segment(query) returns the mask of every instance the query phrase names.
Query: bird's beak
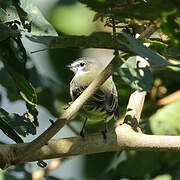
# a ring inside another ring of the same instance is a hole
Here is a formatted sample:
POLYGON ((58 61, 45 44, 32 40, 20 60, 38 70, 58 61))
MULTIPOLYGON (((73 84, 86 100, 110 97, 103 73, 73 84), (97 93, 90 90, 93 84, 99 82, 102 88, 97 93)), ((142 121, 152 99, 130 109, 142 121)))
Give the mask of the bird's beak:
POLYGON ((71 71, 73 67, 72 64, 70 64, 65 67, 69 68, 71 71))
POLYGON ((72 71, 74 72, 74 66, 71 65, 73 64, 70 64, 66 66, 68 68, 72 71))
POLYGON ((67 68, 71 69, 72 67, 72 65, 70 64, 66 66, 67 68))

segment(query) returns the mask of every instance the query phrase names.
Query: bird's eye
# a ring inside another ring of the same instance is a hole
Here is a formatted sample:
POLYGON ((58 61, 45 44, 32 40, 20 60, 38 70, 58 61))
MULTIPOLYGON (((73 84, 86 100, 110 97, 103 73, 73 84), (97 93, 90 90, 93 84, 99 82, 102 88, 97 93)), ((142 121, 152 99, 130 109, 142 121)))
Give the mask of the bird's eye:
POLYGON ((81 68, 82 67, 86 64, 82 62, 80 64, 81 68))

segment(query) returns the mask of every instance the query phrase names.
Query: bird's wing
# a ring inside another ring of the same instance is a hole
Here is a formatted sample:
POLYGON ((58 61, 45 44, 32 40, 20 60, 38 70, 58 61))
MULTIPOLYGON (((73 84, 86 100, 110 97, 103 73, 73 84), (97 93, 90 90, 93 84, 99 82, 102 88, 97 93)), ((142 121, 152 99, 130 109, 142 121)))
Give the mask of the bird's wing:
POLYGON ((115 85, 114 85, 111 91, 107 92, 106 91, 105 98, 105 106, 106 112, 110 115, 114 114, 115 119, 118 119, 119 115, 118 99, 117 91, 115 85))
MULTIPOLYGON (((103 109, 107 112, 108 115, 110 115, 114 114, 115 119, 117 119, 119 116, 118 100, 117 91, 115 86, 113 82, 113 87, 110 91, 110 88, 109 91, 105 91, 100 88, 100 89, 96 91, 96 93, 92 95, 90 99, 85 103, 87 105, 85 106, 95 107, 103 109)), ((70 90, 71 97, 73 101, 87 88, 87 86, 81 87, 76 86, 75 82, 73 81, 71 81, 71 85, 70 90)))

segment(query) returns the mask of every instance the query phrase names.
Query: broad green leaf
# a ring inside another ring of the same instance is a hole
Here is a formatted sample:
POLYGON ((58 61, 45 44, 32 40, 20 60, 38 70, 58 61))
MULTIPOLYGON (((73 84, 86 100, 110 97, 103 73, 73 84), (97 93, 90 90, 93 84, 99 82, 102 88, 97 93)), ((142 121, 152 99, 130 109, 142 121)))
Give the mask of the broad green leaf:
POLYGON ((76 1, 68 3, 67 4, 61 1, 59 4, 52 9, 50 17, 50 20, 54 27, 60 32, 71 35, 88 35, 92 33, 95 29, 95 23, 92 21, 95 14, 96 13, 92 11, 84 5, 76 1))
POLYGON ((3 22, 5 21, 8 15, 6 11, 4 9, 0 8, 0 21, 3 22))
POLYGON ((150 48, 148 48, 145 46, 138 40, 125 33, 121 33, 119 34, 118 35, 118 43, 125 46, 127 48, 131 51, 145 59, 149 62, 151 67, 165 67, 171 64, 163 57, 157 53, 152 51, 150 48))
POLYGON ((180 125, 179 121, 180 117, 179 111, 180 113, 180 101, 178 101, 171 104, 165 106, 158 110, 155 114, 151 116, 149 120, 150 120, 150 126, 153 133, 153 134, 164 135, 179 135, 180 133, 180 125))
POLYGON ((57 34, 53 27, 50 24, 44 17, 39 10, 35 4, 33 0, 21 0, 17 1, 14 1, 11 3, 9 0, 7 4, 3 2, 0 2, 1 7, 5 7, 4 8, 0 8, 0 21, 4 23, 18 23, 18 26, 21 26, 22 30, 23 28, 25 29, 30 33, 29 36, 35 35, 38 36, 57 36, 57 34), (14 3, 15 3, 16 7, 15 8, 14 3))
POLYGON ((142 91, 143 90, 148 91, 148 93, 151 89, 153 81, 152 75, 150 69, 148 67, 142 68, 137 68, 136 65, 136 57, 130 57, 119 69, 119 73, 121 78, 129 85, 134 89, 142 91))
POLYGON ((57 34, 55 30, 51 25, 44 17, 40 11, 35 4, 33 0, 20 0, 20 6, 28 15, 28 20, 31 25, 30 36, 34 35, 39 36, 57 36, 57 34))
POLYGON ((12 0, 0 0, 0 21, 3 23, 9 23, 11 22, 20 24, 20 20, 16 9, 15 6, 12 5, 12 0))

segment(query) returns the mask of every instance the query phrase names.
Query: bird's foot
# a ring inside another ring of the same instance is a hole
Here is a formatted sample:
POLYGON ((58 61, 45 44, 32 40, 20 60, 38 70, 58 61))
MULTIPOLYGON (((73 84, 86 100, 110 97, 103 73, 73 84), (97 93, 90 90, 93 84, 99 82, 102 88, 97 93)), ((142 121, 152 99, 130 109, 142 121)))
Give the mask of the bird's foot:
POLYGON ((102 131, 101 132, 103 136, 103 138, 106 142, 107 138, 107 133, 108 133, 107 129, 105 129, 102 131))
POLYGON ((80 136, 83 138, 85 138, 85 128, 82 128, 81 132, 80 130, 80 136))

